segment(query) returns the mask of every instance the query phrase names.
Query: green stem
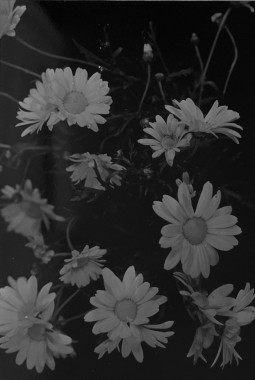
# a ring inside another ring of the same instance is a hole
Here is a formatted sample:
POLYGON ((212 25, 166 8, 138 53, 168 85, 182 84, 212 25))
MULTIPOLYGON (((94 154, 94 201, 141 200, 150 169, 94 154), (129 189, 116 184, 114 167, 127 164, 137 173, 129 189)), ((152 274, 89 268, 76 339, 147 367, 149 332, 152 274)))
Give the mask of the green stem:
POLYGON ((7 93, 0 91, 0 95, 1 95, 13 101, 18 104, 19 104, 19 101, 18 100, 7 93))
POLYGON ((200 92, 199 96, 198 107, 200 107, 201 103, 202 96, 204 84, 205 79, 208 68, 211 61, 212 56, 217 42, 221 31, 231 10, 231 8, 228 8, 222 19, 217 31, 212 47, 207 60, 205 68, 201 76, 201 83, 200 92))
POLYGON ((162 97, 165 104, 168 105, 168 103, 165 97, 162 86, 161 82, 158 82, 158 84, 162 97))
POLYGON ((195 49, 196 53, 200 66, 201 75, 202 75, 204 68, 203 62, 201 56, 197 45, 195 45, 195 49))
POLYGON ((27 69, 23 68, 19 66, 8 62, 1 59, 0 62, 1 63, 5 65, 10 67, 15 68, 26 73, 27 74, 29 74, 38 78, 41 79, 41 76, 38 74, 34 72, 27 69))
POLYGON ((66 299, 63 303, 55 312, 52 318, 54 321, 56 318, 56 317, 65 306, 72 300, 75 296, 76 295, 81 291, 81 288, 80 288, 76 290, 70 297, 66 299))
POLYGON ((71 251, 74 251, 75 249, 70 239, 70 229, 71 225, 76 219, 76 217, 75 217, 71 219, 68 224, 66 231, 66 239, 69 247, 71 251))
POLYGON ((151 67, 150 62, 148 62, 147 67, 148 71, 147 69, 147 81, 144 93, 143 94, 142 98, 139 105, 138 112, 139 113, 143 104, 144 100, 148 90, 150 82, 151 74, 151 67))
POLYGON ((58 254, 54 254, 54 256, 52 258, 64 256, 70 256, 70 253, 56 253, 58 254))
POLYGON ((66 319, 62 321, 61 320, 61 324, 66 324, 66 323, 79 318, 84 317, 86 313, 81 313, 83 314, 80 314, 76 316, 66 319))
POLYGON ((233 71, 233 70, 238 58, 238 52, 234 38, 232 34, 226 25, 224 28, 227 32, 232 42, 234 47, 235 53, 234 59, 231 66, 225 83, 222 95, 222 99, 224 98, 224 94, 225 95, 229 80, 233 71))

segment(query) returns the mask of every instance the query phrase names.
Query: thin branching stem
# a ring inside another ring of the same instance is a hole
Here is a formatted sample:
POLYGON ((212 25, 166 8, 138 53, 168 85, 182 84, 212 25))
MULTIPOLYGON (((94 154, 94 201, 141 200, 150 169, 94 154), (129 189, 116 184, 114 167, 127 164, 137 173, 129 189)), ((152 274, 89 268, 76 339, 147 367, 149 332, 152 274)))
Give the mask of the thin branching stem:
POLYGON ((65 306, 81 291, 81 288, 80 288, 78 289, 73 293, 72 294, 71 296, 67 298, 59 308, 55 311, 53 319, 57 318, 56 317, 65 306))
POLYGON ((5 92, 0 91, 0 95, 5 97, 13 101, 18 104, 19 104, 19 101, 15 98, 9 94, 5 92))
POLYGON ((226 92, 227 86, 236 63, 238 58, 238 51, 234 38, 232 34, 226 25, 225 24, 224 28, 227 32, 233 44, 235 53, 234 59, 232 63, 226 80, 223 91, 222 95, 222 99, 223 99, 226 92))
POLYGON ((139 113, 141 109, 145 98, 149 87, 151 76, 151 66, 149 61, 147 64, 147 81, 145 89, 141 100, 139 105, 138 112, 139 113))
POLYGON ((75 217, 73 218, 69 221, 69 222, 67 226, 66 233, 66 239, 69 247, 71 251, 74 251, 75 249, 70 239, 70 228, 73 223, 76 219, 76 217, 75 217))
POLYGON ((1 59, 0 62, 1 63, 5 65, 16 69, 20 71, 22 71, 27 74, 29 74, 38 78, 41 79, 41 76, 38 74, 30 70, 24 68, 18 65, 16 65, 1 59))

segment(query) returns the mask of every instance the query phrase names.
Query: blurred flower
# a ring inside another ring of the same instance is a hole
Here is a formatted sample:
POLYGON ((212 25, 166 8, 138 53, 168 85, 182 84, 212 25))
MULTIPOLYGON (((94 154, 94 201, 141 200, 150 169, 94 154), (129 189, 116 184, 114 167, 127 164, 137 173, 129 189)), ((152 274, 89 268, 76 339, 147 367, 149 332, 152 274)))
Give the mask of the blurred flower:
POLYGON ((12 277, 8 277, 8 281, 10 285, 0 289, 0 334, 5 334, 10 331, 15 332, 16 329, 23 325, 23 322, 32 321, 39 316, 43 320, 49 320, 54 309, 54 299, 56 295, 55 293, 48 293, 53 283, 49 283, 43 286, 43 287, 38 294, 37 288, 38 286, 36 276, 31 276, 27 281, 24 277, 20 277, 16 282, 12 277))
POLYGON ((152 155, 153 158, 160 156, 165 151, 166 162, 172 167, 176 151, 179 152, 181 147, 189 146, 189 142, 192 137, 192 134, 187 134, 185 129, 185 125, 178 122, 173 116, 174 115, 169 115, 166 123, 161 116, 157 115, 155 123, 149 123, 152 128, 144 128, 144 132, 151 135, 155 139, 141 139, 137 141, 144 145, 150 145, 153 150, 156 150, 152 155))
MULTIPOLYGON (((112 164, 111 157, 104 154, 97 155, 88 153, 81 154, 74 154, 69 157, 70 160, 76 162, 76 163, 66 168, 67 171, 73 171, 71 178, 72 182, 76 184, 85 179, 84 187, 86 187, 104 190, 105 188, 99 181, 97 178, 97 174, 95 170, 95 162, 102 181, 106 181, 110 175, 110 171, 119 171, 125 169, 124 167, 118 164, 112 164)), ((110 184, 120 186, 121 184, 121 177, 117 174, 111 175, 110 184)))
POLYGON ((178 191, 178 196, 179 204, 173 197, 166 195, 163 196, 163 202, 155 201, 153 207, 154 211, 162 218, 171 223, 165 226, 161 229, 162 236, 159 242, 162 248, 172 247, 171 251, 167 257, 164 266, 166 270, 172 269, 180 260, 184 272, 193 278, 198 277, 201 272, 206 279, 209 275, 210 271, 210 265, 216 265, 218 261, 218 254, 215 248, 225 251, 232 249, 238 243, 237 239, 233 236, 241 233, 241 229, 235 225, 237 221, 236 217, 231 215, 232 207, 228 206, 218 209, 220 203, 221 195, 220 191, 212 198, 212 183, 207 182, 204 186, 197 205, 196 211, 193 210, 189 189, 185 183, 180 184, 178 191))
POLYGON ((64 357, 69 354, 73 355, 73 349, 70 345, 73 340, 68 336, 60 333, 53 330, 51 324, 38 319, 32 325, 25 327, 14 334, 7 335, 0 339, 0 347, 8 350, 5 352, 10 353, 18 351, 16 358, 16 364, 21 365, 26 359, 26 364, 28 369, 35 367, 37 372, 40 373, 43 371, 45 364, 53 371, 55 367, 55 362, 53 356, 58 357, 64 357))
MULTIPOLYGON (((135 358, 138 362, 142 362, 144 357, 142 348, 141 343, 144 341, 152 347, 158 346, 164 348, 166 347, 161 343, 168 343, 167 337, 173 336, 174 332, 170 331, 166 332, 156 331, 154 330, 161 329, 168 329, 173 325, 173 321, 169 321, 158 325, 147 325, 137 326, 140 336, 136 337, 132 335, 122 339, 122 345, 121 352, 123 357, 125 358, 132 352, 135 358)), ((103 356, 106 351, 110 354, 116 347, 120 348, 118 346, 122 338, 118 337, 117 339, 113 340, 108 339, 104 342, 95 348, 94 352, 99 353, 99 359, 103 356)))
POLYGON ((215 24, 220 24, 220 23, 222 19, 222 13, 216 13, 212 16, 211 17, 211 21, 217 23, 215 24))
POLYGON ((165 80, 165 77, 163 73, 156 73, 155 76, 156 81, 159 82, 161 82, 164 78, 165 80))
POLYGON ((236 313, 235 317, 240 326, 246 325, 252 322, 255 318, 255 307, 253 306, 247 306, 254 300, 255 296, 254 293, 254 289, 250 289, 250 285, 251 284, 247 283, 244 290, 240 290, 235 300, 235 305, 232 312, 236 313))
POLYGON ((193 180, 190 181, 189 178, 189 174, 187 172, 183 172, 182 178, 182 182, 180 179, 176 179, 176 183, 178 187, 180 186, 183 181, 187 186, 190 193, 190 196, 191 198, 195 196, 196 195, 196 191, 193 190, 193 185, 192 187, 193 180))
POLYGON ((112 101, 111 97, 106 95, 109 91, 108 82, 102 81, 100 73, 94 73, 88 80, 88 74, 85 69, 77 68, 74 76, 71 70, 68 66, 65 70, 59 69, 54 70, 52 69, 47 69, 44 75, 44 81, 56 97, 59 110, 63 117, 67 119, 68 125, 78 124, 81 127, 86 126, 94 131, 98 131, 98 127, 96 123, 104 124, 106 120, 98 114, 108 114, 112 101))
POLYGON ((0 39, 3 35, 14 36, 16 35, 15 29, 20 20, 20 19, 22 15, 25 11, 26 10, 26 6, 18 6, 13 10, 14 5, 16 0, 0 0, 0 39))
POLYGON ((221 133, 232 139, 234 142, 239 143, 237 137, 242 137, 239 133, 232 129, 227 127, 233 127, 237 128, 242 129, 242 127, 232 122, 240 117, 238 113, 230 110, 229 111, 227 106, 222 106, 218 107, 218 101, 215 101, 212 107, 206 116, 204 117, 201 111, 194 103, 190 98, 189 98, 180 102, 174 99, 174 103, 179 106, 180 109, 174 108, 176 107, 166 105, 165 108, 179 118, 182 122, 188 126, 190 132, 197 132, 210 133, 217 137, 216 134, 221 133))
POLYGON ((231 318, 226 321, 224 331, 221 337, 221 341, 218 352, 214 361, 211 367, 215 364, 221 352, 222 349, 223 353, 223 360, 221 366, 221 367, 225 368, 224 367, 228 362, 232 363, 233 356, 233 354, 235 358, 238 365, 239 362, 238 359, 242 359, 235 349, 236 342, 237 343, 241 341, 240 334, 240 326, 236 320, 235 318, 231 318))
POLYGON ((14 231, 28 237, 32 237, 38 235, 41 230, 41 222, 43 221, 47 229, 49 229, 49 219, 60 221, 65 221, 63 217, 57 215, 53 212, 54 206, 47 204, 47 199, 42 199, 39 190, 32 188, 32 184, 30 180, 26 180, 23 189, 20 189, 19 185, 16 185, 16 189, 6 186, 2 191, 4 194, 4 198, 13 199, 13 202, 3 207, 1 211, 1 214, 5 221, 9 223, 6 231, 14 231))
POLYGON ((55 254, 53 250, 47 250, 48 246, 44 243, 44 239, 42 234, 38 234, 32 237, 28 237, 28 240, 31 241, 24 246, 34 249, 33 250, 33 252, 36 258, 41 259, 44 264, 47 264, 55 254))
POLYGON ((206 349, 210 347, 213 342, 214 336, 218 335, 212 322, 209 322, 204 325, 197 328, 194 340, 190 349, 187 355, 187 357, 189 357, 194 356, 193 360, 195 365, 199 357, 206 362, 207 362, 203 355, 202 356, 202 352, 204 348, 206 349))
POLYGON ((144 44, 143 57, 143 59, 147 62, 151 62, 153 58, 153 53, 152 48, 150 44, 144 44))
MULTIPOLYGON (((136 342, 132 338, 130 345, 140 342, 144 340, 149 344, 155 347, 155 344, 160 345, 156 340, 161 338, 163 342, 168 341, 161 334, 149 329, 158 328, 153 325, 148 325, 148 331, 144 325, 149 322, 149 317, 157 313, 160 305, 166 302, 167 298, 163 296, 156 296, 159 289, 155 287, 151 288, 148 282, 143 283, 143 278, 142 273, 135 277, 135 270, 132 265, 126 271, 122 282, 116 277, 112 271, 107 268, 102 269, 102 273, 105 285, 105 291, 97 291, 96 295, 90 299, 90 303, 98 308, 87 313, 84 318, 86 322, 99 321, 93 326, 92 333, 97 334, 107 332, 110 340, 114 341, 119 338, 136 337, 136 342), (141 327, 145 327, 144 331, 141 327)), ((166 322, 167 326, 171 326, 173 322, 166 322)), ((140 352, 139 354, 140 359, 142 359, 140 352)))
POLYGON ((196 45, 198 45, 199 41, 199 39, 197 35, 195 34, 197 33, 192 33, 191 40, 190 39, 191 44, 196 45))
POLYGON ((107 251, 106 249, 102 249, 98 246, 89 249, 87 244, 80 254, 77 250, 72 251, 72 258, 63 260, 67 263, 59 272, 63 276, 59 279, 65 283, 70 283, 79 287, 85 286, 89 284, 91 277, 94 281, 98 279, 102 272, 101 267, 104 265, 100 263, 106 261, 100 259, 107 251))

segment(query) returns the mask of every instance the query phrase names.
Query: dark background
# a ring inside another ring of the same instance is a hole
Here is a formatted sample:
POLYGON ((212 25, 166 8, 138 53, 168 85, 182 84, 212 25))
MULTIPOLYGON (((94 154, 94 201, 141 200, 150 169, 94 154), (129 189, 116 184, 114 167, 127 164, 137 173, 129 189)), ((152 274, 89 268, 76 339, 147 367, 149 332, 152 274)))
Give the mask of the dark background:
MULTIPOLYGON (((112 245, 118 246, 118 251, 107 254, 107 264, 111 269, 130 265, 130 258, 133 254, 136 267, 153 286, 159 286, 159 293, 169 296, 169 301, 155 321, 161 323, 166 320, 174 320, 173 330, 176 334, 170 338, 166 349, 154 349, 143 343, 144 357, 143 364, 137 363, 132 354, 124 360, 117 350, 99 360, 93 349, 102 341, 91 333, 92 324, 85 324, 82 319, 71 322, 63 330, 79 343, 75 344, 76 357, 56 360, 56 367, 53 372, 46 367, 42 374, 27 370, 25 364, 18 366, 14 363, 16 354, 10 354, 0 351, 0 380, 61 379, 128 379, 197 380, 255 378, 254 358, 255 342, 254 323, 241 329, 242 342, 235 347, 243 359, 237 368, 235 361, 221 370, 222 355, 214 367, 209 369, 218 351, 219 340, 203 353, 207 360, 207 364, 199 360, 194 367, 192 359, 186 357, 193 340, 196 327, 184 309, 171 274, 163 270, 165 251, 155 258, 150 253, 158 250, 159 229, 166 223, 158 220, 153 224, 157 235, 150 236, 149 222, 152 214, 150 207, 146 214, 140 215, 140 203, 135 201, 120 218, 120 222, 125 222, 130 235, 123 234, 119 231, 111 232, 105 227, 108 220, 99 220, 95 231, 87 219, 73 237, 81 244, 78 237, 84 230, 88 232, 89 245, 99 244, 103 248, 112 245)), ((205 62, 217 29, 210 19, 215 12, 226 12, 229 2, 55 2, 17 1, 17 5, 26 5, 27 9, 16 30, 17 35, 32 45, 48 52, 80 59, 85 59, 71 40, 74 39, 94 53, 105 58, 107 54, 103 44, 103 27, 107 27, 113 50, 123 46, 123 58, 140 62, 149 22, 153 21, 157 31, 157 39, 166 60, 170 72, 197 65, 194 49, 190 42, 191 35, 195 32, 200 38, 199 48, 205 62)), ((231 141, 220 141, 215 150, 208 155, 203 148, 196 154, 198 167, 208 167, 212 170, 202 170, 202 177, 195 168, 191 172, 199 189, 208 179, 214 184, 214 192, 225 183, 242 199, 223 196, 222 205, 231 204, 243 233, 238 236, 239 245, 229 252, 219 252, 220 260, 217 266, 212 268, 206 287, 209 292, 222 284, 231 283, 235 285, 234 295, 249 282, 255 287, 254 234, 254 196, 255 188, 254 173, 255 77, 254 73, 255 61, 254 47, 255 29, 254 14, 244 7, 232 10, 227 22, 238 47, 239 58, 230 81, 224 102, 231 109, 240 113, 241 117, 238 122, 243 128, 241 145, 236 145, 231 141)), ((6 224, 0 219, 0 286, 5 286, 7 275, 28 277, 34 259, 29 250, 24 247, 25 239, 13 233, 6 233, 6 224)), ((12 38, 4 36, 1 40, 0 58, 41 74, 48 68, 69 66, 74 70, 81 65, 45 57, 26 48, 12 38)), ((208 71, 207 77, 222 88, 233 57, 233 48, 224 30, 208 71)), ((33 86, 34 78, 2 64, 0 73, 1 91, 8 93, 18 100, 24 99, 33 86)), ((0 143, 13 144, 21 140, 22 127, 14 128, 16 122, 17 104, 2 96, 0 102, 1 121, 0 143)), ((45 174, 46 163, 41 161, 42 166, 32 165, 28 172, 47 196, 47 186, 42 184, 44 179, 48 183, 52 179, 45 174)), ((4 170, 0 175, 1 189, 5 184, 14 185, 20 182, 24 168, 21 164, 20 171, 4 170)), ((64 215, 65 211, 58 205, 74 196, 70 187, 62 188, 60 179, 58 192, 54 194, 54 203, 59 214, 64 215)), ((67 318, 90 308, 88 301, 82 298, 74 300, 65 312, 67 318)), ((92 295, 103 286, 101 280, 89 288, 88 293, 92 295)), ((56 278, 47 274, 40 282, 40 286, 56 278)), ((124 68, 131 75, 135 73, 131 63, 124 68)), ((90 76, 95 72, 94 68, 84 65, 90 76)), ((122 100, 113 96, 113 105, 120 105, 122 100)), ((79 151, 70 144, 66 149, 75 153, 79 151)), ((62 233, 66 227, 57 225, 58 232, 62 233)), ((53 137, 58 138, 58 128, 53 137)), ((107 75, 102 78, 108 80, 107 75)))

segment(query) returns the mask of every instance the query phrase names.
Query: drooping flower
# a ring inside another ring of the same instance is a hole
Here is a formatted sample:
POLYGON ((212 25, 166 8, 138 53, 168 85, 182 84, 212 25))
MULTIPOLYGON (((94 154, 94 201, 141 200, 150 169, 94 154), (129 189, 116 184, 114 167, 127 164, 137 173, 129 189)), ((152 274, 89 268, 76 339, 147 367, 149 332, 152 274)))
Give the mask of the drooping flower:
POLYGON ((69 345, 72 343, 72 339, 68 336, 54 330, 51 324, 45 319, 40 320, 35 318, 33 322, 17 331, 13 334, 7 334, 2 338, 0 338, 1 348, 3 349, 7 349, 7 353, 18 352, 16 359, 16 364, 21 365, 26 359, 26 365, 29 370, 35 367, 38 373, 42 372, 46 364, 53 371, 55 367, 55 361, 53 356, 58 357, 64 357, 69 354, 73 355, 73 348, 69 345))
POLYGON ((187 146, 189 146, 190 139, 192 138, 192 135, 188 133, 185 129, 185 125, 178 122, 173 116, 174 115, 169 115, 166 123, 161 116, 157 115, 155 123, 149 123, 152 128, 144 128, 144 132, 151 135, 155 139, 139 139, 138 142, 144 145, 150 145, 153 150, 156 150, 152 155, 153 158, 160 156, 164 151, 165 153, 166 160, 170 166, 172 166, 175 155, 176 152, 180 152, 180 148, 187 146))
POLYGON ((187 357, 189 357, 194 356, 193 360, 195 365, 199 357, 206 362, 207 362, 203 355, 202 356, 203 349, 206 349, 210 347, 213 342, 215 334, 216 336, 218 335, 212 322, 209 322, 204 325, 197 328, 193 343, 187 355, 187 357))
POLYGON ((173 321, 169 321, 158 325, 145 325, 137 326, 140 336, 136 337, 132 335, 126 338, 117 337, 119 338, 112 340, 108 339, 104 342, 95 348, 94 352, 99 353, 99 359, 104 355, 106 351, 110 353, 118 346, 122 339, 121 353, 124 358, 128 357, 131 352, 131 350, 136 360, 141 363, 143 360, 144 356, 141 344, 143 341, 152 347, 158 346, 164 348, 166 347, 161 343, 168 343, 167 337, 173 336, 174 332, 170 331, 166 332, 158 331, 154 331, 160 329, 168 329, 173 325, 173 321))
POLYGON ((26 10, 26 6, 18 6, 13 10, 14 5, 16 0, 0 0, 0 38, 4 35, 12 36, 12 37, 16 35, 15 29, 20 20, 20 19, 22 15, 25 11, 26 10))
POLYGON ((191 198, 196 196, 196 191, 193 190, 193 180, 190 181, 188 172, 183 172, 182 179, 182 181, 180 179, 176 179, 176 183, 178 187, 180 186, 182 182, 187 183, 186 184, 189 190, 191 198))
POLYGON ((235 305, 233 308, 233 313, 235 313, 235 317, 240 326, 243 326, 248 324, 252 322, 255 318, 255 307, 253 306, 247 306, 254 300, 255 296, 254 293, 254 289, 250 289, 250 285, 248 282, 245 287, 245 289, 240 290, 235 300, 235 305))
POLYGON ((34 318, 39 316, 43 320, 48 320, 52 314, 54 307, 54 299, 56 295, 55 293, 48 293, 53 283, 49 283, 43 286, 39 293, 37 289, 38 287, 36 276, 31 276, 27 281, 24 277, 20 277, 16 282, 12 277, 8 277, 8 281, 10 285, 0 289, 0 334, 5 334, 10 331, 14 331, 22 325, 24 321, 34 320, 34 318))
POLYGON ((28 240, 31 241, 24 246, 31 248, 32 248, 34 254, 36 258, 41 259, 44 264, 47 264, 55 254, 53 250, 48 250, 48 246, 44 243, 44 239, 42 234, 38 234, 32 237, 28 237, 28 240))
POLYGON ((236 120, 240 117, 238 113, 228 109, 227 105, 218 107, 218 101, 215 101, 212 107, 208 113, 205 117, 202 112, 195 104, 192 99, 189 98, 180 102, 174 99, 174 103, 179 106, 180 109, 170 106, 166 105, 165 108, 170 112, 179 118, 184 124, 188 126, 190 132, 195 132, 210 133, 217 137, 216 134, 220 133, 224 134, 238 144, 239 142, 237 137, 241 138, 240 134, 231 128, 243 129, 241 128, 243 127, 231 122, 236 120))
MULTIPOLYGON (((149 344, 155 347, 155 344, 160 345, 158 341, 166 342, 165 333, 154 332, 153 329, 158 328, 153 325, 144 325, 149 322, 149 317, 157 313, 161 304, 166 302, 167 298, 163 296, 156 296, 159 289, 155 287, 151 288, 148 282, 143 282, 143 278, 142 273, 135 277, 135 270, 132 265, 126 271, 122 282, 116 277, 112 271, 107 268, 102 269, 102 273, 105 285, 105 291, 97 291, 96 295, 90 299, 90 303, 98 308, 86 314, 84 318, 86 322, 98 321, 93 327, 92 332, 96 334, 107 332, 110 340, 114 341, 119 338, 135 337, 137 343, 144 340, 149 344)), ((134 340, 131 340, 129 346, 134 344, 134 340)), ((169 321, 167 327, 173 324, 169 321)))
POLYGON ((43 221, 46 227, 49 229, 49 219, 60 221, 65 221, 63 217, 57 215, 53 212, 54 206, 47 204, 47 199, 42 199, 39 190, 32 188, 32 184, 30 180, 26 180, 22 190, 19 185, 16 185, 16 189, 6 186, 2 191, 4 195, 3 197, 12 200, 12 202, 1 209, 1 215, 8 224, 7 231, 14 231, 28 237, 32 237, 40 234, 41 228, 41 222, 43 221))
POLYGON ((85 286, 89 284, 90 278, 94 280, 98 279, 102 272, 101 267, 104 265, 100 263, 104 262, 106 261, 100 259, 107 251, 106 249, 102 249, 98 246, 91 248, 87 245, 86 245, 82 252, 76 250, 72 251, 72 258, 63 260, 67 263, 59 272, 63 276, 59 279, 65 283, 70 283, 79 287, 85 286))
POLYGON ((218 261, 218 254, 215 248, 225 251, 232 249, 238 243, 237 239, 233 236, 241 233, 241 229, 235 225, 237 222, 237 218, 231 215, 232 207, 228 206, 218 209, 221 198, 221 194, 219 190, 212 198, 213 191, 211 182, 207 182, 204 186, 195 211, 193 209, 189 189, 185 183, 180 184, 178 191, 178 202, 170 196, 166 195, 163 196, 163 202, 155 201, 153 207, 154 211, 162 218, 171 223, 165 226, 161 229, 162 236, 159 242, 162 248, 172 247, 171 251, 167 257, 164 266, 166 270, 172 269, 180 260, 184 272, 193 278, 198 277, 201 272, 206 279, 209 275, 210 271, 210 265, 216 265, 218 261))
POLYGON ((106 154, 91 154, 87 152, 82 154, 73 154, 68 158, 72 161, 76 163, 66 168, 67 171, 73 171, 71 178, 72 182, 76 184, 85 179, 84 186, 101 190, 105 190, 105 187, 99 182, 95 168, 95 161, 97 170, 98 171, 102 181, 104 182, 108 179, 109 175, 111 175, 110 182, 111 185, 116 184, 114 185, 121 186, 121 178, 118 174, 114 174, 110 174, 110 172, 120 171, 126 168, 120 165, 112 163, 111 157, 106 154))

